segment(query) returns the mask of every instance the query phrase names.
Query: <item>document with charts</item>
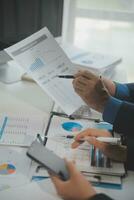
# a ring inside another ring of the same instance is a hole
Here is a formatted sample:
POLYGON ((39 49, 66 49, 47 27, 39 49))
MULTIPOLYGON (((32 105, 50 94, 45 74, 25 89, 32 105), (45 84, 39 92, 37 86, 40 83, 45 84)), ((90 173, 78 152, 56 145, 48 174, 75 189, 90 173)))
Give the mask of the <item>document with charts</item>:
MULTIPOLYGON (((1 191, 6 190, 10 188, 14 188, 19 186, 24 185, 30 182, 30 178, 32 178, 29 176, 31 167, 31 161, 26 155, 26 148, 15 147, 7 146, 0 146, 0 195, 1 193, 1 191)), ((0 196, 1 198, 1 195, 0 196)))
POLYGON ((72 74, 73 67, 71 62, 46 27, 44 28, 22 41, 4 50, 9 54, 9 55, 23 67, 26 71, 41 87, 62 109, 65 113, 69 115, 76 111, 80 106, 84 104, 84 103, 80 98, 74 91, 72 84, 72 80, 66 79, 61 79, 56 76, 66 74, 72 74))
POLYGON ((27 115, 15 114, 11 114, 1 113, 0 116, 0 145, 4 145, 21 146, 30 146, 34 139, 36 138, 37 134, 38 133, 42 134, 44 130, 45 126, 45 121, 47 120, 43 119, 46 117, 38 116, 27 115))
POLYGON ((124 166, 123 163, 114 162, 109 159, 101 153, 98 149, 94 149, 93 146, 86 143, 81 144, 78 149, 73 149, 72 150, 71 145, 74 140, 66 137, 67 136, 73 135, 74 136, 87 128, 93 128, 94 126, 93 122, 89 122, 88 120, 73 120, 66 118, 58 116, 53 116, 50 125, 49 130, 47 134, 48 138, 47 137, 46 147, 54 151, 55 153, 64 158, 65 157, 68 159, 75 160, 77 166, 79 170, 83 172, 84 175, 89 176, 89 172, 90 174, 94 174, 113 175, 119 177, 125 174, 124 166))

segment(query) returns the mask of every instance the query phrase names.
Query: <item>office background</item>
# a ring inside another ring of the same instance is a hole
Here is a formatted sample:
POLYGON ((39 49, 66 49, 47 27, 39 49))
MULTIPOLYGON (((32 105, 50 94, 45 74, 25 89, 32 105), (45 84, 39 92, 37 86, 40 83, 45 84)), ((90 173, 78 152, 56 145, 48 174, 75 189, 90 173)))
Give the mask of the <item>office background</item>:
POLYGON ((55 37, 61 35, 62 27, 63 4, 63 0, 0 0, 0 40, 1 44, 0 45, 0 49, 2 49, 15 43, 27 37, 40 29, 45 26, 49 27, 48 28, 55 37))
POLYGON ((89 0, 65 0, 64 22, 63 27, 63 32, 64 40, 72 43, 81 48, 91 51, 106 53, 123 57, 122 70, 126 70, 128 80, 129 82, 134 81, 133 75, 134 73, 134 60, 133 56, 134 48, 134 0, 93 0, 95 1, 89 0))

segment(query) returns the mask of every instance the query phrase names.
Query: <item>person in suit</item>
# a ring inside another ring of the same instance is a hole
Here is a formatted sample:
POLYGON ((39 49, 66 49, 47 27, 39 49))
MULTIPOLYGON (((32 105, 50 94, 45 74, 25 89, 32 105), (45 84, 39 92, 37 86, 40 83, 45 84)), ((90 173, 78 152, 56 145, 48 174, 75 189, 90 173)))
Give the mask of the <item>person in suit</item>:
MULTIPOLYGON (((112 137, 111 133, 105 130, 89 129, 86 130, 77 135, 73 144, 72 143, 72 148, 76 148, 81 144, 80 141, 84 136, 90 136, 89 144, 90 143, 96 147, 103 151, 103 153, 114 160, 126 162, 127 169, 134 170, 134 162, 132 158, 134 151, 134 133, 133 135, 134 127, 133 123, 134 115, 134 83, 124 84, 116 83, 112 81, 105 78, 99 77, 91 72, 87 71, 80 71, 75 75, 75 79, 73 81, 73 86, 77 94, 92 108, 102 113, 104 121, 108 122, 113 124, 113 131, 122 135, 124 145, 117 146, 113 148, 112 145, 101 142, 96 140, 95 137, 102 136, 112 137)), ((65 182, 61 180, 57 177, 52 176, 52 180, 56 188, 59 195, 64 199, 69 200, 73 199, 82 200, 86 199, 93 200, 110 200, 111 198, 104 194, 97 194, 92 186, 76 168, 73 163, 67 162, 67 166, 70 173, 70 179, 65 182)))
MULTIPOLYGON (((126 154, 126 165, 127 169, 132 170, 134 170, 134 161, 132 160, 132 156, 134 152, 134 125, 133 121, 134 117, 134 83, 122 84, 115 82, 112 81, 105 78, 99 77, 93 73, 88 71, 80 71, 75 75, 75 79, 73 81, 73 86, 78 95, 92 108, 102 113, 103 120, 112 124, 113 124, 113 132, 115 132, 121 135, 122 136, 123 144, 127 145, 127 150, 125 150, 126 154)), ((84 131, 84 132, 77 136, 76 140, 77 142, 77 138, 84 137, 84 135, 93 136, 97 137, 100 132, 97 132, 90 129, 88 129, 84 131)), ((104 143, 100 143, 95 140, 95 138, 91 138, 90 143, 94 144, 97 147, 103 149, 103 153, 107 153, 107 151, 104 152, 104 149, 111 149, 107 147, 108 148, 103 148, 105 144, 104 143)), ((103 136, 103 133, 100 134, 103 136)), ((104 135, 105 137, 105 132, 104 135)))

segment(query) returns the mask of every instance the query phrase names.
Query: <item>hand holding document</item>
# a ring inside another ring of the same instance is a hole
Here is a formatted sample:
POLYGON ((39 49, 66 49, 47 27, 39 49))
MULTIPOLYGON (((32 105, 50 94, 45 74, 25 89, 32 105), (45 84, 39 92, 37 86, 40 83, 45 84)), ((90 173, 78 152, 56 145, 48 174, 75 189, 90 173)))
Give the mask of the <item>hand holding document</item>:
POLYGON ((68 74, 72 75, 73 66, 71 62, 48 30, 47 28, 44 28, 22 41, 4 50, 8 53, 8 54, 22 66, 25 70, 40 86, 68 115, 72 114, 75 111, 84 103, 77 94, 75 94, 72 84, 72 80, 57 77, 60 75, 64 75, 68 74))

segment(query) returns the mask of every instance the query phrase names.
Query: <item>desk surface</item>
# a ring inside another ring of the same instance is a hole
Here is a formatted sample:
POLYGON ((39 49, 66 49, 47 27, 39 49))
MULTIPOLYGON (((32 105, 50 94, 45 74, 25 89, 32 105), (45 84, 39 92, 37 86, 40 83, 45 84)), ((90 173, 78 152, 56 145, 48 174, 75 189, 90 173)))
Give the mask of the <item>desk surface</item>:
MULTIPOLYGON (((28 112, 29 113, 42 114, 42 116, 45 112, 49 113, 51 110, 53 105, 53 101, 51 99, 37 84, 25 81, 21 81, 16 83, 10 84, 6 84, 0 83, 0 91, 1 101, 0 112, 12 112, 17 113, 19 112, 24 113, 28 112)), ((105 193, 118 200, 119 199, 125 200, 128 199, 130 200, 133 199, 134 191, 133 192, 134 178, 134 174, 133 172, 129 172, 128 177, 123 180, 123 189, 121 190, 100 189, 96 189, 99 190, 105 193)), ((125 74, 121 68, 120 66, 118 69, 118 73, 115 72, 114 77, 113 79, 118 81, 121 82, 126 82, 126 78, 125 74)))
POLYGON ((24 111, 25 107, 29 110, 30 109, 31 111, 36 109, 36 110, 49 113, 51 110, 53 103, 52 99, 35 83, 33 83, 25 81, 19 81, 19 82, 11 84, 6 84, 0 83, 1 104, 0 109, 1 112, 14 111, 14 108, 16 112, 24 111))
MULTIPOLYGON (((127 176, 124 180, 123 178, 123 188, 121 190, 109 189, 99 188, 95 188, 98 193, 104 193, 111 197, 112 199, 117 200, 133 200, 134 194, 134 172, 130 172, 132 171, 128 172, 128 178, 127 176)), ((46 179, 45 181, 39 182, 39 184, 42 190, 44 190, 53 194, 55 194, 55 190, 52 183, 51 183, 50 179, 46 179)))

